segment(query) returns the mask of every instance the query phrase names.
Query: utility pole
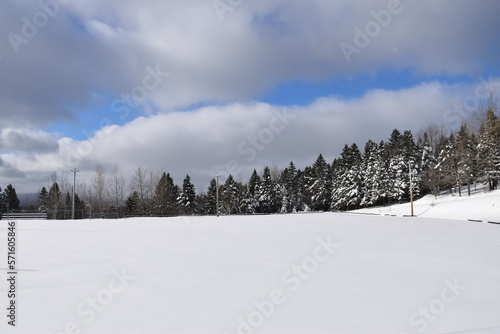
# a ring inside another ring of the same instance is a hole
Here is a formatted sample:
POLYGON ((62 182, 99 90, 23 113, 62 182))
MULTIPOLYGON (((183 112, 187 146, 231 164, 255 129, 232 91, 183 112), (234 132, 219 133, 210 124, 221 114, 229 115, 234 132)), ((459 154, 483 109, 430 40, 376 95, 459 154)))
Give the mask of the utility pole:
POLYGON ((219 216, 219 179, 220 175, 216 175, 216 214, 218 218, 219 216))
POLYGON ((72 220, 76 219, 75 218, 75 197, 76 179, 76 173, 80 171, 75 168, 69 172, 74 172, 74 181, 72 195, 72 220))
POLYGON ((409 163, 409 181, 410 198, 411 208, 411 217, 415 216, 414 215, 413 197, 413 183, 411 165, 411 160, 409 163))

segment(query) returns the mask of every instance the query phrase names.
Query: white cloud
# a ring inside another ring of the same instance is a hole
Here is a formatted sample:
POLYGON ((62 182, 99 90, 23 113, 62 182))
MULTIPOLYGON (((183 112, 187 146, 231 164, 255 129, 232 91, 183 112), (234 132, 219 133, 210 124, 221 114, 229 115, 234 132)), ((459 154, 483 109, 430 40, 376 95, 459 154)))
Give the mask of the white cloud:
MULTIPOLYGON (((431 122, 444 123, 447 112, 455 103, 463 103, 465 96, 474 96, 477 86, 449 85, 432 82, 397 91, 375 90, 357 99, 345 100, 334 97, 320 98, 307 107, 284 107, 258 103, 235 103, 222 106, 208 106, 189 112, 175 112, 139 118, 123 126, 111 126, 103 128, 89 140, 79 141, 68 138, 58 139, 59 151, 35 154, 28 153, 6 154, 0 155, 1 159, 27 176, 25 181, 36 185, 34 178, 40 178, 41 172, 49 173, 55 170, 68 170, 77 166, 82 172, 80 177, 85 178, 91 174, 96 163, 112 166, 117 162, 128 177, 139 166, 170 172, 179 184, 187 173, 192 177, 198 191, 203 191, 213 175, 217 173, 230 174, 246 182, 253 168, 261 169, 266 165, 276 164, 283 168, 292 160, 301 168, 313 163, 319 153, 323 153, 330 161, 339 154, 344 144, 357 143, 361 148, 368 139, 378 141, 387 139, 394 128, 416 132, 431 122)), ((42 138, 52 138, 50 134, 37 134, 42 138)), ((1 177, 0 182, 14 182, 1 177)), ((493 83, 499 79, 492 78, 493 83)))
MULTIPOLYGON (((476 78, 498 65, 499 1, 400 1, 401 12, 391 15, 390 22, 347 62, 340 46, 341 42, 354 44, 358 27, 363 30, 375 19, 372 11, 379 13, 396 0, 333 1, 329 0, 251 0, 243 1, 221 21, 210 1, 132 1, 108 2, 88 0, 84 2, 73 1, 59 7, 59 12, 15 51, 8 38, 0 39, 0 155, 3 171, 0 183, 17 182, 21 188, 33 188, 44 174, 56 169, 66 169, 75 165, 88 173, 96 162, 111 164, 118 162, 128 174, 139 165, 171 171, 179 182, 189 172, 198 186, 210 179, 210 173, 225 171, 228 162, 237 162, 232 167, 242 167, 241 176, 246 179, 251 168, 273 163, 283 166, 291 159, 301 166, 311 163, 321 151, 331 160, 345 143, 357 142, 362 146, 367 139, 385 139, 393 128, 417 130, 431 121, 457 127, 464 116, 453 109, 454 104, 463 105, 467 96, 476 97, 475 85, 449 85, 433 82, 401 90, 373 90, 360 98, 349 100, 344 97, 324 97, 305 107, 288 107, 288 111, 298 116, 279 132, 272 120, 282 107, 251 102, 281 84, 296 80, 322 81, 356 77, 360 74, 407 70, 413 77, 442 76, 454 82, 465 76, 476 78), (102 106, 143 85, 147 67, 171 73, 154 89, 149 90, 142 106, 148 117, 132 120, 135 114, 121 119, 111 106, 104 111, 102 106), (102 118, 129 122, 122 126, 105 127, 91 140, 79 141, 40 131, 55 123, 69 122, 83 130, 96 127, 84 123, 82 114, 95 112, 102 112, 102 118), (252 148, 251 139, 260 133, 266 143, 252 148), (173 112, 188 106, 211 105, 188 112, 173 112)), ((34 13, 41 10, 39 2, 10 2, 5 3, 0 14, 0 31, 22 35, 24 18, 31 19, 34 13)))
MULTIPOLYGON (((122 1, 113 4, 95 0, 69 2, 26 44, 21 44, 19 54, 14 53, 8 39, 0 40, 0 65, 3 75, 0 81, 0 106, 10 113, 2 113, 0 124, 16 125, 20 122, 43 125, 56 121, 72 119, 69 110, 85 110, 92 105, 95 94, 117 97, 142 82, 145 67, 159 65, 173 75, 151 94, 155 106, 161 111, 208 102, 250 101, 283 82, 294 80, 327 80, 390 68, 397 70, 410 68, 417 74, 475 75, 490 64, 497 64, 498 39, 495 34, 500 24, 496 17, 499 7, 498 1, 465 2, 461 1, 400 1, 401 13, 391 16, 390 22, 357 54, 353 54, 351 63, 347 63, 340 47, 341 42, 353 44, 356 36, 355 26, 365 31, 366 24, 375 20, 372 12, 387 10, 389 4, 397 0, 344 1, 314 0, 306 2, 296 0, 244 1, 220 21, 211 1, 122 1)), ((21 34, 24 17, 30 18, 40 7, 34 2, 24 6, 9 3, 0 15, 0 30, 21 34)))

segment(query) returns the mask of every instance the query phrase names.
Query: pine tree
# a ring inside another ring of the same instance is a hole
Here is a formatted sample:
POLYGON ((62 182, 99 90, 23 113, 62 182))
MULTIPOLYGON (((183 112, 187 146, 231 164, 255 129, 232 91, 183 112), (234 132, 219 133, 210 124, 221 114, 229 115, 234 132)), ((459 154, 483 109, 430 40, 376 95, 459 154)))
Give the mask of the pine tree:
POLYGON ((311 211, 309 205, 306 203, 308 203, 307 196, 308 198, 307 190, 305 174, 305 172, 299 169, 298 168, 296 176, 297 192, 297 211, 302 211, 307 212, 311 211))
POLYGON ((10 184, 4 189, 4 200, 8 205, 10 212, 12 212, 16 211, 20 209, 20 201, 17 195, 15 188, 10 184))
POLYGON ((68 191, 65 196, 65 202, 64 219, 68 219, 71 217, 72 203, 72 197, 68 191))
POLYGON ((418 149, 414 141, 411 131, 405 131, 402 135, 396 128, 392 133, 388 143, 385 148, 386 153, 389 157, 388 171, 389 181, 389 192, 388 196, 390 200, 398 202, 410 199, 410 165, 412 170, 412 186, 414 197, 418 197, 420 193, 420 175, 418 162, 418 149))
POLYGON ((408 172, 404 174, 405 176, 405 181, 409 186, 405 191, 405 199, 410 200, 410 186, 411 186, 413 194, 413 198, 416 199, 420 197, 421 189, 422 185, 421 178, 421 174, 420 157, 423 155, 417 144, 415 143, 413 135, 410 130, 405 130, 402 136, 402 143, 403 155, 406 163, 408 167, 407 170, 408 172), (410 185, 410 171, 412 175, 412 184, 410 185))
POLYGON ((470 135, 466 124, 463 124, 457 134, 456 147, 456 152, 458 160, 457 165, 457 175, 459 186, 459 193, 461 196, 460 185, 466 182, 468 191, 468 196, 470 196, 471 192, 470 186, 473 181, 475 166, 474 168, 475 160, 475 149, 472 143, 472 138, 470 135))
POLYGON ((361 154, 356 144, 352 144, 350 151, 350 156, 348 160, 350 167, 344 176, 346 181, 345 183, 347 187, 346 189, 347 199, 347 210, 359 208, 362 199, 364 195, 363 193, 362 182, 363 182, 361 165, 362 161, 361 154))
POLYGON ((222 213, 227 215, 238 214, 240 213, 240 187, 236 181, 235 183, 233 176, 230 174, 226 180, 222 190, 221 197, 222 206, 221 209, 222 213))
POLYGON ((311 210, 312 202, 312 198, 313 194, 311 192, 311 187, 314 183, 315 180, 313 167, 307 165, 302 172, 298 173, 298 177, 299 189, 303 196, 303 202, 306 209, 305 211, 311 210))
POLYGON ((254 169, 252 174, 243 193, 243 198, 240 206, 241 208, 241 212, 247 214, 253 214, 258 212, 259 203, 258 196, 259 186, 261 182, 261 179, 256 170, 254 169))
POLYGON ((177 198, 178 200, 179 196, 181 190, 179 186, 175 184, 173 179, 168 172, 167 175, 166 191, 167 197, 167 215, 170 216, 175 216, 179 214, 179 208, 177 198))
POLYGON ((139 213, 140 200, 140 196, 138 192, 136 191, 135 191, 127 198, 126 203, 126 209, 129 215, 130 214, 135 215, 139 213))
POLYGON ((422 195, 430 193, 437 197, 440 191, 440 173, 435 167, 437 164, 437 159, 435 151, 436 149, 431 142, 426 131, 423 136, 419 141, 419 145, 421 153, 421 157, 420 161, 422 177, 422 195))
POLYGON ((156 187, 155 192, 153 203, 153 214, 161 216, 174 216, 179 214, 179 208, 178 203, 180 191, 179 187, 175 185, 173 180, 169 173, 163 173, 156 187))
POLYGON ((407 165, 404 159, 401 155, 397 155, 390 160, 389 168, 390 184, 390 191, 389 198, 393 201, 400 202, 404 199, 406 190, 408 187, 408 183, 405 182, 405 174, 407 173, 408 169, 407 165))
POLYGON ((259 185, 261 181, 261 177, 260 177, 255 169, 254 169, 249 181, 248 184, 249 191, 253 194, 255 194, 259 185))
POLYGON ((440 189, 444 189, 449 188, 451 193, 453 187, 459 185, 458 168, 458 158, 456 150, 456 137, 452 132, 448 138, 444 138, 444 142, 441 146, 441 150, 438 156, 438 163, 435 168, 438 169, 442 176, 440 189))
POLYGON ((281 212, 289 212, 287 213, 295 212, 303 210, 302 196, 300 191, 299 180, 299 172, 293 162, 290 162, 289 166, 283 170, 281 177, 281 183, 283 186, 283 194, 282 207, 281 212))
POLYGON ((261 213, 275 213, 279 212, 282 206, 281 203, 281 188, 276 182, 272 180, 270 171, 269 167, 265 166, 263 174, 262 179, 259 185, 258 192, 258 196, 259 206, 258 211, 261 213))
POLYGON ((381 178, 382 176, 381 172, 382 168, 381 156, 378 145, 369 139, 365 146, 361 170, 363 186, 363 197, 360 204, 363 207, 376 205, 381 200, 382 186, 381 178))
POLYGON ((190 215, 194 214, 196 211, 196 193, 194 185, 191 183, 191 179, 189 175, 186 175, 185 180, 184 178, 183 183, 182 190, 179 196, 178 202, 183 213, 183 214, 190 215))
POLYGON ((75 219, 83 219, 83 213, 85 208, 85 204, 80 198, 76 192, 75 194, 75 219))
POLYGON ((422 171, 424 171, 430 168, 432 168, 432 165, 435 165, 437 160, 436 159, 434 148, 431 143, 429 138, 427 132, 425 132, 419 143, 421 154, 420 164, 421 166, 422 171))
POLYGON ((309 191, 311 195, 311 208, 316 211, 328 211, 330 207, 331 201, 331 196, 332 182, 331 178, 330 167, 321 154, 320 154, 315 162, 312 167, 312 172, 310 184, 309 191))
POLYGON ((38 211, 43 212, 47 212, 49 205, 49 195, 45 187, 42 187, 38 197, 38 211))
POLYGON ((216 208, 217 202, 216 204, 217 188, 216 180, 214 177, 210 182, 205 196, 204 213, 210 215, 215 215, 216 213, 216 208))
POLYGON ((387 195, 389 202, 401 202, 405 197, 406 190, 408 189, 409 184, 405 182, 405 177, 408 173, 408 166, 407 164, 403 146, 403 137, 398 129, 394 129, 392 132, 388 142, 386 145, 384 154, 388 160, 387 161, 388 191, 387 195))
POLYGON ((334 178, 333 183, 331 210, 350 210, 359 208, 362 198, 364 197, 362 189, 361 154, 356 144, 352 144, 351 147, 345 145, 340 159, 334 162, 333 173, 334 178))
POLYGON ((386 144, 385 148, 387 153, 391 156, 393 156, 402 152, 402 145, 403 141, 402 136, 400 131, 396 129, 394 129, 391 133, 389 140, 386 144))
POLYGON ((478 160, 478 146, 479 144, 478 139, 475 133, 471 133, 470 136, 471 154, 472 154, 471 158, 472 168, 471 172, 472 176, 471 183, 472 184, 477 182, 481 173, 480 171, 480 167, 481 167, 478 160))
POLYGON ((388 148, 388 144, 382 140, 378 146, 380 158, 380 166, 378 180, 379 184, 378 189, 379 187, 379 197, 378 204, 389 204, 390 199, 390 195, 392 191, 391 186, 391 182, 389 172, 389 168, 391 156, 388 148))
MULTIPOLYGON (((167 178, 167 174, 164 172, 160 178, 156 187, 153 202, 153 214, 161 216, 167 215, 168 207, 167 182, 168 184, 167 178)), ((135 193, 139 194, 137 191, 135 193)))
POLYGON ((479 167, 481 172, 480 179, 483 183, 487 185, 490 191, 497 188, 500 177, 500 121, 496 113, 498 109, 496 103, 490 99, 486 112, 485 118, 480 127, 479 138, 479 142, 477 146, 479 167))
POLYGON ((52 218, 53 219, 57 219, 58 215, 58 211, 60 206, 61 200, 61 194, 58 183, 56 181, 51 187, 49 191, 48 200, 48 205, 49 203, 48 210, 52 218))

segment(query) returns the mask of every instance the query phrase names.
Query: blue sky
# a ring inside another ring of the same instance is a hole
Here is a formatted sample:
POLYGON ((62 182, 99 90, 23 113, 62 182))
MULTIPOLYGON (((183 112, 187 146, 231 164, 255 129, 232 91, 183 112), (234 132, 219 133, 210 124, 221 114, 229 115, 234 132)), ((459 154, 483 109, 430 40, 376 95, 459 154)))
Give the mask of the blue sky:
MULTIPOLYGON (((386 70, 376 74, 362 74, 352 78, 341 77, 334 80, 315 82, 304 80, 294 80, 290 82, 280 84, 270 89, 267 93, 255 96, 252 100, 279 106, 308 106, 319 98, 331 96, 344 100, 350 100, 360 98, 369 92, 376 89, 389 90, 397 90, 410 88, 425 82, 438 82, 449 85, 459 84, 464 85, 472 85, 477 82, 479 77, 486 77, 490 73, 499 73, 495 71, 485 71, 476 78, 464 75, 458 76, 429 76, 417 75, 410 70, 395 71, 391 70, 386 70)), ((75 108, 71 110, 77 118, 69 122, 53 123, 46 130, 50 132, 56 132, 77 140, 85 140, 92 136, 94 132, 100 129, 103 124, 112 124, 121 126, 136 118, 145 115, 145 107, 138 105, 129 108, 130 112, 125 119, 119 115, 110 111, 115 98, 107 97, 104 102, 88 106, 85 110, 75 108)), ((204 106, 212 105, 210 103, 199 103, 175 109, 181 111, 195 110, 204 106)), ((232 101, 236 102, 249 102, 247 101, 232 101)))
POLYGON ((316 99, 320 97, 329 96, 333 95, 347 100, 361 97, 371 90, 378 89, 395 90, 413 87, 422 82, 426 82, 436 81, 449 84, 458 83, 471 83, 475 81, 471 78, 463 76, 459 77, 435 76, 420 76, 416 75, 409 70, 398 71, 388 70, 374 75, 370 74, 359 75, 354 78, 340 78, 326 82, 320 82, 316 83, 300 80, 283 84, 270 91, 270 93, 260 99, 261 101, 273 104, 290 105, 299 105, 304 106, 310 104, 316 99))
POLYGON ((245 182, 252 169, 274 164, 282 167, 293 159, 300 168, 312 163, 320 152, 331 161, 346 143, 357 142, 361 147, 367 139, 379 140, 387 138, 393 128, 417 132, 432 122, 452 130, 478 110, 459 115, 452 110, 454 106, 484 100, 487 96, 478 93, 484 78, 488 90, 496 95, 500 85, 498 1, 435 1, 385 0, 369 1, 289 0, 226 2, 233 10, 220 14, 211 1, 193 0, 184 2, 147 0, 140 2, 125 0, 119 3, 91 0, 66 2, 65 1, 7 1, 0 15, 0 28, 4 38, 0 39, 0 183, 14 183, 22 191, 37 191, 52 172, 61 172, 75 167, 80 168, 82 180, 89 179, 97 163, 111 169, 116 163, 128 179, 138 166, 171 173, 178 183, 188 172, 201 192, 214 173, 231 174, 245 182), (275 125, 277 119, 284 122, 250 162, 240 153, 250 151, 249 143, 275 125), (144 95, 127 107, 125 115, 117 101, 135 93, 144 95), (358 48, 347 58, 342 45, 358 48), (360 45, 360 31, 369 37, 369 43, 360 45), (227 167, 235 160, 240 168, 233 170, 227 167))

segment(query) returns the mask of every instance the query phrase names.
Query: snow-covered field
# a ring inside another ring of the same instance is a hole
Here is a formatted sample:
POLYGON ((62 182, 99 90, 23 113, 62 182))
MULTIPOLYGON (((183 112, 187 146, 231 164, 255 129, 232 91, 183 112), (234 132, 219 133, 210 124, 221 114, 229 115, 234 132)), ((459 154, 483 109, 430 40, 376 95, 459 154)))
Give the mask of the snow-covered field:
MULTIPOLYGON (((485 192, 482 185, 472 186, 471 196, 467 197, 467 191, 466 187, 462 187, 462 197, 455 192, 452 194, 444 193, 436 198, 434 195, 428 195, 414 202, 414 214, 421 217, 439 218, 443 218, 463 220, 475 220, 500 222, 500 190, 496 190, 491 192, 485 192)), ((396 216, 410 215, 411 211, 409 202, 404 204, 358 210, 355 212, 362 213, 368 213, 386 215, 398 215, 396 216)))
MULTIPOLYGON (((18 221, 18 249, 17 316, 15 328, 7 325, 7 221, 0 221, 0 304, 3 310, 0 319, 0 333, 72 334, 149 333, 361 333, 404 334, 425 333, 500 333, 500 225, 434 218, 412 218, 326 213, 289 215, 179 218, 76 221, 18 221)), ((496 213, 485 211, 485 217, 496 213)), ((438 209, 443 202, 430 210, 438 209)))

